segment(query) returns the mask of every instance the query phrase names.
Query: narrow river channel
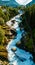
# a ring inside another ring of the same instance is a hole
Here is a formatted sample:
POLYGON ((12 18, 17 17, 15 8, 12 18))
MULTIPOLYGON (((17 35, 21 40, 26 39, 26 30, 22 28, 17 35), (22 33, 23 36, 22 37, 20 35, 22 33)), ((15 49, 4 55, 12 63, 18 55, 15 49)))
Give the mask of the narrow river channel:
POLYGON ((19 22, 23 22, 20 20, 20 16, 23 15, 21 13, 17 15, 12 19, 10 20, 15 20, 15 24, 13 26, 14 29, 16 29, 17 34, 16 38, 11 40, 8 44, 6 48, 8 52, 8 59, 10 63, 10 65, 35 65, 32 59, 30 59, 30 57, 33 58, 32 55, 33 54, 29 54, 31 53, 24 51, 26 50, 18 49, 20 48, 16 47, 16 43, 19 42, 22 37, 22 32, 23 34, 24 30, 21 31, 19 26, 19 22), (10 49, 15 48, 16 48, 16 51, 14 52, 10 49))

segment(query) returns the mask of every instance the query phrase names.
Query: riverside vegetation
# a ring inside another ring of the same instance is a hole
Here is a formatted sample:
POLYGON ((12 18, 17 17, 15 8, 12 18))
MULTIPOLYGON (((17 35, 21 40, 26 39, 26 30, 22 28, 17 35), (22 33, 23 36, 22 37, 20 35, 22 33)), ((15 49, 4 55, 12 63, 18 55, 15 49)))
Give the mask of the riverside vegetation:
POLYGON ((35 62, 35 5, 31 5, 33 6, 28 6, 22 9, 24 13, 22 16, 22 21, 19 26, 20 26, 21 29, 24 29, 25 33, 22 34, 22 37, 21 42, 20 42, 16 44, 19 48, 24 49, 27 51, 31 52, 33 54, 34 60, 35 62))
POLYGON ((7 61, 8 62, 8 59, 7 59, 7 50, 6 50, 6 47, 8 43, 12 38, 14 38, 14 35, 15 35, 15 30, 11 30, 10 27, 5 23, 10 20, 11 18, 18 14, 18 9, 17 8, 7 7, 7 6, 2 6, 0 7, 0 64, 2 60, 3 63, 2 64, 4 65, 4 64, 6 65, 5 63, 7 61), (3 61, 5 61, 4 63, 3 61), (13 32, 14 32, 14 33, 13 32), (3 60, 4 59, 4 60, 3 60))

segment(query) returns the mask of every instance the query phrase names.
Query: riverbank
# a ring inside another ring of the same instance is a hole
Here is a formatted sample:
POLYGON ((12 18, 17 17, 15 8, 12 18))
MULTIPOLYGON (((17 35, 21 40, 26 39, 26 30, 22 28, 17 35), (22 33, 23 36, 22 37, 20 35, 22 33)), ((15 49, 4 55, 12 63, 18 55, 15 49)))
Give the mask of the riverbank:
POLYGON ((32 50, 34 49, 30 50, 26 47, 20 42, 19 42, 15 44, 17 45, 16 46, 20 49, 25 50, 25 51, 30 53, 31 55, 32 53, 33 58, 34 59, 32 59, 35 64, 35 54, 32 50))
POLYGON ((17 43, 17 46, 20 48, 29 52, 33 55, 33 60, 35 63, 35 17, 34 19, 35 15, 35 5, 34 5, 24 8, 23 12, 25 12, 22 16, 22 21, 19 26, 20 26, 21 30, 23 29, 25 31, 22 35, 22 39, 19 41, 21 41, 20 45, 18 41, 17 43), (34 10, 34 14, 33 12, 34 10))
MULTIPOLYGON (((12 18, 18 14, 18 9, 16 8, 4 6, 0 6, 0 59, 1 57, 0 61, 2 59, 3 61, 4 58, 8 59, 8 53, 6 49, 6 47, 11 40, 12 39, 14 39, 16 35, 17 35, 16 30, 12 29, 14 28, 9 28, 11 27, 6 24, 11 18, 12 18), (4 57, 3 59, 1 58, 4 57)), ((12 24, 14 24, 13 22, 12 20, 12 24)), ((12 25, 12 26, 13 26, 14 25, 12 25)))
POLYGON ((8 57, 6 56, 8 56, 8 52, 7 52, 6 48, 5 48, 1 50, 0 48, 0 65, 9 65, 8 57))

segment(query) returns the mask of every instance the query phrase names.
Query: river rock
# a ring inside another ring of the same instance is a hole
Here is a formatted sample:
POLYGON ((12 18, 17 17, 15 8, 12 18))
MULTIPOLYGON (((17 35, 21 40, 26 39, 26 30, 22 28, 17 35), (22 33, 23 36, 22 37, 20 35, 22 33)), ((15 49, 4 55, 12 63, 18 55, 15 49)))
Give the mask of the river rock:
POLYGON ((16 47, 12 47, 14 48, 10 49, 14 52, 17 50, 16 47))

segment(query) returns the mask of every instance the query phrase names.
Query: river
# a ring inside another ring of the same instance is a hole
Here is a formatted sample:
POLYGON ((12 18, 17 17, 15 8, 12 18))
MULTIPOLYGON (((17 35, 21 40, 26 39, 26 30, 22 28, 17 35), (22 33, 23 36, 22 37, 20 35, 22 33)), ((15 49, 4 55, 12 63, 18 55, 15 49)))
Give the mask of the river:
MULTIPOLYGON (((18 49, 20 48, 16 47, 16 43, 19 42, 22 37, 22 32, 23 34, 24 30, 21 31, 19 25, 20 22, 23 22, 20 20, 20 16, 23 14, 21 13, 19 13, 19 14, 15 16, 15 17, 10 20, 10 21, 15 20, 15 22, 12 27, 15 29, 16 29, 17 34, 16 38, 11 40, 8 44, 6 48, 8 52, 8 58, 10 65, 35 65, 32 59, 29 58, 33 58, 32 54, 29 54, 31 53, 24 51, 26 50, 18 49), (16 48, 16 51, 14 52, 10 49, 15 48, 16 48)), ((11 24, 10 25, 11 27, 11 24)))

